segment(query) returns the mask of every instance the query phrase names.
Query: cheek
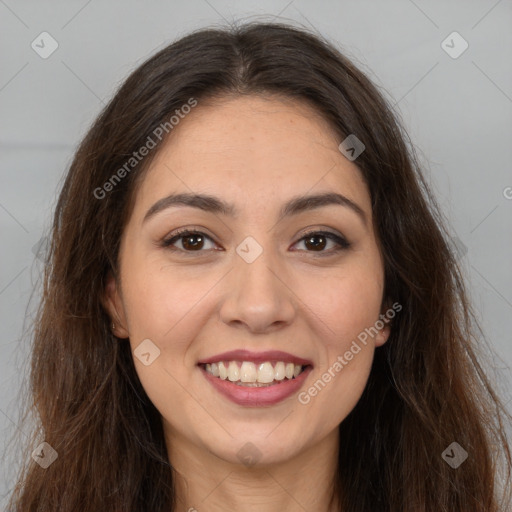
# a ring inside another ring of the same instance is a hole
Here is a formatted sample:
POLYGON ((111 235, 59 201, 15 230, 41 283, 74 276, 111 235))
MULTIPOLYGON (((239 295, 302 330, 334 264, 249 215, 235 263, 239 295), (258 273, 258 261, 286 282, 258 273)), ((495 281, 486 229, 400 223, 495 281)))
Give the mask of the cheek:
POLYGON ((322 332, 319 360, 306 389, 298 397, 299 403, 308 408, 308 416, 322 418, 322 422, 317 427, 319 436, 340 424, 348 416, 359 400, 365 388, 371 369, 375 349, 372 337, 376 334, 372 329, 379 316, 381 299, 380 288, 372 278, 368 280, 354 277, 333 283, 325 292, 322 299, 316 305, 310 304, 319 318, 317 332, 322 332))
MULTIPOLYGON (((193 340, 197 338, 202 324, 201 317, 205 315, 205 294, 216 282, 212 277, 190 278, 183 273, 159 264, 153 265, 139 265, 139 271, 131 273, 128 264, 126 268, 123 295, 130 336, 130 343, 137 375, 150 400, 164 417, 169 418, 177 411, 187 410, 187 417, 192 418, 198 415, 196 403, 186 388, 192 372, 189 349, 193 340), (159 348, 158 356, 147 366, 137 358, 137 347, 147 338, 159 348)), ((200 417, 201 421, 205 421, 205 417, 200 417)))
POLYGON ((370 344, 366 345, 351 346, 349 342, 347 350, 339 350, 332 353, 328 363, 318 368, 305 390, 299 394, 298 399, 299 403, 306 408, 308 417, 323 418, 317 426, 317 430, 324 433, 334 428, 344 421, 359 401, 367 383, 371 368, 374 350, 370 344))
POLYGON ((129 272, 130 268, 126 266, 126 284, 122 287, 130 336, 130 343, 138 376, 150 399, 162 413, 176 407, 181 408, 190 401, 190 396, 185 392, 185 388, 195 370, 195 363, 193 349, 195 340, 199 339, 205 323, 215 313, 210 293, 220 278, 212 272, 186 272, 158 262, 138 266, 145 271, 129 272), (149 366, 142 364, 137 358, 137 347, 146 339, 151 340, 158 348, 159 354, 149 366))
POLYGON ((380 269, 370 265, 363 269, 358 265, 341 269, 338 274, 316 283, 311 279, 304 283, 303 297, 308 297, 307 304, 308 308, 314 312, 324 337, 326 347, 333 351, 345 351, 350 342, 366 329, 374 325, 379 318, 382 299, 383 287, 380 269), (310 292, 305 294, 307 288, 310 292))
POLYGON ((319 363, 308 386, 299 398, 299 403, 308 408, 311 415, 320 415, 323 419, 324 428, 331 428, 343 421, 359 401, 368 380, 374 355, 374 343, 372 338, 375 334, 374 326, 379 317, 383 289, 378 267, 369 265, 364 268, 348 268, 340 275, 312 288, 310 282, 310 289, 316 292, 309 295, 308 308, 314 312, 317 325, 316 332, 321 333, 322 346, 319 363))
POLYGON ((163 341, 172 337, 171 333, 178 333, 182 325, 186 323, 190 326, 189 317, 194 315, 203 302, 206 293, 214 287, 216 280, 211 273, 191 274, 157 264, 158 265, 147 265, 144 272, 137 271, 129 276, 123 289, 130 336, 135 339, 152 336, 163 341))

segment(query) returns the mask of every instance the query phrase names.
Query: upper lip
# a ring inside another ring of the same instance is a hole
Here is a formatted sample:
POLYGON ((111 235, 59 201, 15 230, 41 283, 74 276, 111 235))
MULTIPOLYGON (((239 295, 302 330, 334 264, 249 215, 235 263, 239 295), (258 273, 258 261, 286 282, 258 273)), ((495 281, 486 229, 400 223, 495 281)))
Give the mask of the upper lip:
POLYGON ((291 362, 297 365, 307 366, 312 364, 311 360, 304 359, 289 353, 275 350, 260 352, 255 352, 247 350, 233 350, 214 355, 203 359, 197 363, 200 364, 216 363, 222 361, 247 361, 257 363, 263 363, 269 361, 276 361, 291 362))

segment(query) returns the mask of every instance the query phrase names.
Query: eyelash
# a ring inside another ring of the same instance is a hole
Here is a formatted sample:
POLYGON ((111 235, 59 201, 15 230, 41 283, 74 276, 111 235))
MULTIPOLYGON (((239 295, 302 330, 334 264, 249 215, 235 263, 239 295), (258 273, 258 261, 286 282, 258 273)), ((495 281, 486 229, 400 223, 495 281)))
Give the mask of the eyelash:
MULTIPOLYGON (((349 249, 351 247, 351 243, 344 238, 328 231, 311 231, 307 233, 299 240, 296 243, 300 242, 310 237, 319 235, 335 242, 339 246, 329 251, 319 251, 317 254, 316 251, 304 251, 307 252, 316 253, 316 256, 322 257, 331 255, 340 251, 349 249)), ((205 250, 189 251, 171 246, 172 244, 182 238, 184 238, 189 235, 200 235, 214 242, 214 240, 203 232, 184 228, 173 233, 170 238, 165 239, 161 242, 161 246, 172 251, 179 251, 189 255, 196 253, 204 252, 205 250)))

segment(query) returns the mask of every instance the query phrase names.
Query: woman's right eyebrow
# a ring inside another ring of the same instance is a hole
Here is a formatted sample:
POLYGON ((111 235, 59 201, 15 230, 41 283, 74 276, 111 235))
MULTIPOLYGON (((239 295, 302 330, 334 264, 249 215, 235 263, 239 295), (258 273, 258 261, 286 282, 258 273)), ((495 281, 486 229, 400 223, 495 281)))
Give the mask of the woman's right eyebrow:
MULTIPOLYGON (((240 214, 234 204, 228 203, 222 199, 208 194, 186 193, 174 193, 160 199, 155 203, 151 207, 144 216, 143 224, 158 213, 167 209, 180 206, 196 208, 206 212, 225 215, 235 218, 240 214)), ((294 197, 287 201, 282 207, 277 220, 282 220, 284 217, 296 215, 303 212, 333 205, 336 205, 348 208, 356 214, 367 228, 367 216, 363 209, 355 202, 343 195, 335 192, 326 192, 313 195, 299 196, 294 197)))

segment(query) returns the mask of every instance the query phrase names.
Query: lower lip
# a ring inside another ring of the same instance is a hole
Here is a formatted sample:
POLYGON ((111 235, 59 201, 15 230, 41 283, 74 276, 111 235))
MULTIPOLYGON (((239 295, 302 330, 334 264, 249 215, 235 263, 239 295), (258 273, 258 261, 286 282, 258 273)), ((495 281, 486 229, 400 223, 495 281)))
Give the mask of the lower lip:
POLYGON ((215 389, 227 398, 238 405, 255 407, 273 405, 282 401, 299 390, 303 384, 312 367, 308 366, 299 376, 291 380, 285 379, 278 384, 262 387, 248 387, 240 386, 229 381, 221 379, 210 374, 204 368, 200 367, 203 374, 215 389))

